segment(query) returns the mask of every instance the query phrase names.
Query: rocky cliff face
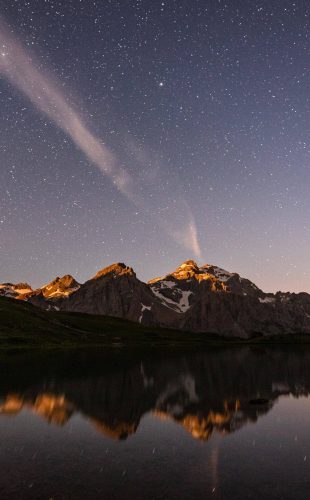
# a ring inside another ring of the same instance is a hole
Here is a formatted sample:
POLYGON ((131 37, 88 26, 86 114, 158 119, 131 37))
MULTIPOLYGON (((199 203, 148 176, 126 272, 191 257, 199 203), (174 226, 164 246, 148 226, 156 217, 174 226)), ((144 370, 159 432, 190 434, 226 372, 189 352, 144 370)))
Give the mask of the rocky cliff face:
MULTIPOLYGON (((109 315, 131 320, 150 326, 157 326, 232 337, 247 338, 264 335, 310 334, 310 295, 305 293, 295 294, 286 293, 266 294, 253 283, 236 273, 231 273, 214 265, 206 265, 199 267, 194 261, 190 260, 180 265, 176 270, 163 277, 156 278, 146 283, 140 282, 132 268, 122 263, 114 264, 100 271, 92 278, 81 285, 68 275, 58 278, 42 288, 32 291, 30 287, 21 293, 21 285, 9 285, 16 288, 11 296, 29 301, 36 305, 47 309, 51 308, 84 313, 109 315)), ((0 290, 7 290, 7 285, 0 285, 0 290)))

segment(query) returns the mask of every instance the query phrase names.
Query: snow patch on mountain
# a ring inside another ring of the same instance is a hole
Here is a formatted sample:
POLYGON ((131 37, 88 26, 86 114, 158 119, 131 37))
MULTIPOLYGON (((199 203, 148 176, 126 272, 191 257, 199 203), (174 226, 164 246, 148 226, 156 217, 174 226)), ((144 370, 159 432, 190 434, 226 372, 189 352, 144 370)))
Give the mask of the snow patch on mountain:
POLYGON ((235 274, 230 272, 229 272, 217 266, 211 265, 207 265, 203 266, 203 268, 205 271, 205 273, 210 274, 219 279, 219 281, 225 282, 235 274))
POLYGON ((158 298, 163 302, 164 302, 166 306, 178 312, 184 313, 188 310, 190 306, 189 302, 189 298, 192 293, 191 291, 184 291, 178 288, 175 288, 176 283, 169 281, 163 281, 161 282, 157 282, 156 285, 151 286, 151 289, 154 295, 158 298), (162 289, 168 288, 172 288, 172 283, 174 288, 174 294, 171 299, 162 293, 162 289))
POLYGON ((151 290, 154 295, 163 302, 164 302, 165 306, 173 310, 177 311, 180 309, 179 308, 176 302, 173 300, 163 295, 160 290, 161 290, 161 286, 160 285, 156 287, 155 286, 151 286, 151 290))
POLYGON ((147 310, 151 310, 151 306, 147 306, 143 304, 141 304, 142 308, 141 309, 141 315, 138 320, 140 324, 142 322, 143 314, 144 311, 147 310))
POLYGON ((172 288, 177 284, 174 281, 164 280, 162 281, 161 282, 161 286, 165 288, 172 288))
POLYGON ((273 297, 266 297, 264 298, 259 298, 260 303, 275 303, 275 300, 277 300, 273 297))
POLYGON ((192 293, 191 291, 182 291, 182 296, 180 300, 179 305, 181 309, 182 312, 184 312, 188 310, 190 306, 189 302, 189 298, 192 293))

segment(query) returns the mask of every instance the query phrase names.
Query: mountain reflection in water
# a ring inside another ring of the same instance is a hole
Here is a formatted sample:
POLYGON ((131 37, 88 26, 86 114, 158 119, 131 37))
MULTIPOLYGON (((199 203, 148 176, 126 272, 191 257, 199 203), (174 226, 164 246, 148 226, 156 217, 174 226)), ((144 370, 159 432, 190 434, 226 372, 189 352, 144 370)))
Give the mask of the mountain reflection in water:
POLYGON ((310 483, 310 400, 307 396, 310 388, 310 350, 302 349, 249 348, 244 347, 183 354, 179 352, 153 350, 147 354, 122 349, 100 350, 5 356, 0 363, 0 498, 7 500, 38 500, 133 499, 137 500, 162 499, 190 500, 197 499, 239 500, 245 498, 264 500, 280 499, 303 500, 308 498, 310 483))
POLYGON ((236 431, 248 423, 257 421, 260 416, 267 413, 281 396, 291 394, 295 396, 307 395, 310 387, 310 353, 290 352, 288 364, 288 353, 275 350, 254 351, 247 348, 178 356, 135 357, 131 360, 117 355, 77 353, 39 362, 36 372, 32 361, 23 360, 18 370, 12 361, 7 365, 2 377, 0 391, 0 415, 15 416, 24 409, 30 410, 52 424, 63 426, 76 414, 81 415, 91 423, 98 432, 114 439, 126 439, 136 432, 143 417, 150 412, 159 419, 168 419, 183 426, 194 438, 207 441, 215 431, 223 435, 236 431))

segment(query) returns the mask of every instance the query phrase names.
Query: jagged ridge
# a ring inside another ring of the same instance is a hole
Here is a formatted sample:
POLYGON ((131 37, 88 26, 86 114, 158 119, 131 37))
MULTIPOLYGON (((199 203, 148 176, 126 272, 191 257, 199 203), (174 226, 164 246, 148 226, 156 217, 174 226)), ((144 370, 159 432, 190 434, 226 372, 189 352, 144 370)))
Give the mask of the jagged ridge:
POLYGON ((310 295, 305 293, 295 294, 285 293, 269 294, 265 293, 249 280, 242 277, 237 273, 231 273, 217 266, 208 264, 199 267, 195 261, 189 260, 183 263, 174 271, 162 277, 155 278, 146 283, 139 280, 132 268, 122 263, 116 263, 101 270, 92 278, 81 285, 70 275, 58 278, 43 287, 36 290, 17 288, 21 285, 0 285, 0 292, 19 299, 26 300, 42 308, 113 316, 141 323, 148 326, 165 327, 196 332, 203 332, 231 337, 247 338, 260 335, 295 334, 310 334, 310 295))

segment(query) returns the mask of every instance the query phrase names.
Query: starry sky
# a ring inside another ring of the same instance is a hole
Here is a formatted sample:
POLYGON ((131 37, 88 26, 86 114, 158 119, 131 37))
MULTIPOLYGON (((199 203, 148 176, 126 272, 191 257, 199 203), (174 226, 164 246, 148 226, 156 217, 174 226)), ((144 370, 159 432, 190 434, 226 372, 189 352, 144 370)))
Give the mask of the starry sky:
POLYGON ((0 0, 0 282, 29 282, 34 288, 68 272, 82 283, 103 266, 119 261, 132 265, 140 279, 146 280, 173 270, 184 260, 194 258, 199 264, 213 263, 249 278, 266 291, 310 291, 310 163, 310 3, 306 0, 98 0, 0 0))

